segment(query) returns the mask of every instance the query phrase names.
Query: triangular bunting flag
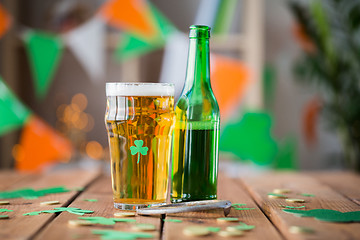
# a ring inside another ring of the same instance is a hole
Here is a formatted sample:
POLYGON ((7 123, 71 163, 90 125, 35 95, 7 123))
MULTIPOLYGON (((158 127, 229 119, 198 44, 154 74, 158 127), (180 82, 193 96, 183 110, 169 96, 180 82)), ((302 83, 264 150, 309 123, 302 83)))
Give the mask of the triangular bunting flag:
POLYGON ((105 41, 105 28, 104 24, 101 19, 94 18, 87 22, 83 25, 68 33, 64 36, 67 44, 71 49, 85 70, 89 75, 92 80, 100 80, 104 77, 105 61, 105 51, 104 47, 105 41))
POLYGON ((44 98, 47 92, 53 77, 55 71, 58 65, 60 58, 62 54, 63 46, 61 39, 55 35, 48 34, 35 31, 28 31, 25 35, 24 39, 34 77, 36 94, 38 98, 44 98))
POLYGON ((175 83, 175 96, 176 100, 180 95, 184 84, 187 64, 188 50, 189 41, 187 36, 183 33, 179 32, 175 32, 169 36, 168 40, 166 44, 163 58, 160 76, 160 82, 169 83, 175 83))
POLYGON ((131 34, 123 33, 125 34, 122 34, 121 38, 115 52, 115 58, 120 60, 121 61, 127 60, 144 54, 156 49, 160 47, 160 44, 152 44, 144 39, 139 38, 131 34))
POLYGON ((0 3, 0 39, 9 28, 11 24, 11 18, 9 14, 7 12, 2 6, 0 3))
POLYGON ((152 23, 151 18, 149 14, 150 10, 145 0, 111 0, 106 2, 103 6, 100 11, 100 15, 105 19, 107 23, 122 30, 146 37, 152 37, 155 33, 155 29, 152 23))
POLYGON ((218 102, 222 119, 226 119, 237 106, 242 98, 249 83, 249 73, 247 68, 238 60, 230 58, 212 54, 211 57, 211 78, 211 84, 216 98, 218 102))
POLYGON ((166 40, 168 36, 177 31, 176 27, 169 21, 169 19, 164 16, 153 4, 148 4, 150 5, 151 13, 153 19, 158 32, 159 32, 162 37, 162 38, 166 40))
POLYGON ((166 42, 167 37, 176 31, 177 31, 173 24, 157 9, 154 5, 150 4, 151 11, 151 15, 155 26, 156 26, 156 33, 154 37, 150 38, 146 38, 140 37, 130 33, 124 33, 121 38, 118 46, 115 53, 115 57, 121 61, 136 57, 157 49, 163 47, 166 42))
POLYGON ((218 12, 219 6, 222 1, 220 0, 201 0, 198 9, 194 22, 194 24, 199 25, 205 25, 210 27, 213 28, 216 17, 218 12))
POLYGON ((14 95, 6 85, 0 77, 0 111, 1 115, 0 120, 0 136, 11 131, 21 127, 30 115, 30 110, 25 107, 14 95))
POLYGON ((34 115, 31 115, 22 132, 19 145, 15 149, 16 169, 24 171, 40 171, 44 167, 56 161, 63 160, 68 160, 71 156, 72 152, 72 148, 71 144, 68 140, 61 136, 52 128, 40 119, 34 115))

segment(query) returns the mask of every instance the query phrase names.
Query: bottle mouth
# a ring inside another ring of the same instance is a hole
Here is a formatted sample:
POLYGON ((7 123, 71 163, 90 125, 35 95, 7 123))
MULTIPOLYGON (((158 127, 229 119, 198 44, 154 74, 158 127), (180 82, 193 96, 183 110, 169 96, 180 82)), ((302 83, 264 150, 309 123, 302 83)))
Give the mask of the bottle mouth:
POLYGON ((209 26, 203 25, 191 25, 190 27, 189 38, 198 38, 209 39, 210 37, 210 32, 211 28, 209 26))

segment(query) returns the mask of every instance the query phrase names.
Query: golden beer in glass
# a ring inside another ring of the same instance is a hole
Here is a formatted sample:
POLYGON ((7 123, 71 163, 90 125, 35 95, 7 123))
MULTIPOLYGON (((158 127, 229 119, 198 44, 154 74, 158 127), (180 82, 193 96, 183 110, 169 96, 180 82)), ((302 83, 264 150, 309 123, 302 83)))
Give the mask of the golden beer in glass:
POLYGON ((171 146, 171 140, 174 121, 174 84, 150 83, 106 83, 107 104, 105 117, 105 121, 108 137, 111 159, 111 171, 114 206, 119 209, 132 210, 150 205, 166 203, 171 146))

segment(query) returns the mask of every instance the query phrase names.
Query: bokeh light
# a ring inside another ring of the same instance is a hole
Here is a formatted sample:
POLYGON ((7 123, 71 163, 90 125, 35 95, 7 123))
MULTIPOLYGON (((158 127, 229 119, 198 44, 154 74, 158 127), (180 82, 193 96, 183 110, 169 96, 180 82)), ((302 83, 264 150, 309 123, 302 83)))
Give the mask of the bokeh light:
POLYGON ((102 159, 103 155, 103 148, 100 143, 99 143, 96 141, 91 141, 86 144, 86 150, 85 150, 87 155, 92 158, 98 160, 102 159))

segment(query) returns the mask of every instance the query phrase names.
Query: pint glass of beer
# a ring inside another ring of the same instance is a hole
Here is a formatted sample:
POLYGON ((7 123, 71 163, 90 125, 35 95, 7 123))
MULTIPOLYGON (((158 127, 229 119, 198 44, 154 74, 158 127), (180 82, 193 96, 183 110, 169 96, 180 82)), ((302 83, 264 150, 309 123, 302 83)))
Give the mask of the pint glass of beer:
POLYGON ((107 104, 105 117, 105 121, 108 137, 111 159, 111 170, 114 207, 125 210, 133 210, 150 205, 162 204, 166 203, 168 187, 168 172, 170 160, 171 143, 171 139, 174 122, 174 85, 163 83, 106 83, 107 104))

